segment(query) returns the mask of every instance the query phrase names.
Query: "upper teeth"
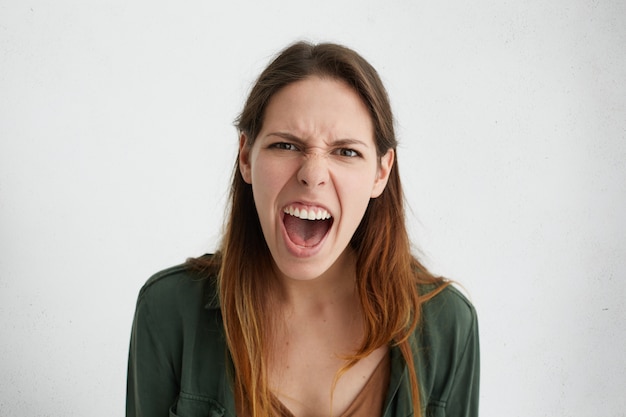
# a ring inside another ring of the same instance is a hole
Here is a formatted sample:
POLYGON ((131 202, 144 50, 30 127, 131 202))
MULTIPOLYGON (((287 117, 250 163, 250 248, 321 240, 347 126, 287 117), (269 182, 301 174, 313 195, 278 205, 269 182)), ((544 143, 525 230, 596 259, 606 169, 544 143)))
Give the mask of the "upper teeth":
POLYGON ((321 220, 330 219, 331 217, 330 213, 326 210, 321 208, 316 210, 314 209, 304 209, 294 208, 290 206, 285 208, 284 211, 287 214, 306 220, 321 220))

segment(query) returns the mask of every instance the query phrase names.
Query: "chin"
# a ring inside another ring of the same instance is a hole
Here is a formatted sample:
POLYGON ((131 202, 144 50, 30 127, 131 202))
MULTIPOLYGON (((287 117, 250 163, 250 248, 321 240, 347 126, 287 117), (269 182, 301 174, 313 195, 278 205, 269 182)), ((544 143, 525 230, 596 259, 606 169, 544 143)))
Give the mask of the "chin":
POLYGON ((311 281, 325 276, 344 275, 347 273, 351 264, 350 260, 353 260, 352 252, 349 247, 339 254, 329 254, 322 251, 313 256, 303 258, 293 257, 289 253, 282 259, 274 257, 274 261, 280 273, 283 277, 299 281, 311 281))
POLYGON ((298 281, 309 281, 314 280, 322 276, 330 269, 330 265, 323 265, 318 261, 311 259, 303 261, 301 260, 294 262, 276 262, 279 272, 286 278, 298 281))

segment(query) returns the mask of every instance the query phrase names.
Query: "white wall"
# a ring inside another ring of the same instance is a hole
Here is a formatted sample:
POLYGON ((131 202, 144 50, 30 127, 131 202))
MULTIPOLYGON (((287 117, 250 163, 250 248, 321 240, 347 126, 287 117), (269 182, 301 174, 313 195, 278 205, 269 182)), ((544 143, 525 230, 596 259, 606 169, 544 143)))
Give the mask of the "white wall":
POLYGON ((296 39, 339 41, 355 48, 378 68, 390 91, 402 144, 399 156, 408 199, 412 209, 411 232, 433 270, 462 282, 478 309, 481 329, 482 357, 482 416, 624 416, 626 407, 625 308, 626 237, 626 3, 598 0, 443 2, 388 1, 236 2, 216 6, 216 2, 92 1, 0 1, 0 416, 110 416, 123 414, 128 339, 137 291, 151 273, 213 249, 219 233, 227 185, 236 146, 236 133, 232 123, 254 78, 274 52, 296 39))

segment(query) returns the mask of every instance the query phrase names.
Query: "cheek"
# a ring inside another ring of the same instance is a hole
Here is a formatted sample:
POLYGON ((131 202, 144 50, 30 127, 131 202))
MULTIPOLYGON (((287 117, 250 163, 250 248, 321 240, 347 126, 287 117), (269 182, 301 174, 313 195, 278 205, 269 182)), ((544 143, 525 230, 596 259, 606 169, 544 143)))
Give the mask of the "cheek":
POLYGON ((275 197, 290 179, 292 175, 290 164, 286 161, 278 161, 259 157, 254 162, 252 166, 252 186, 255 196, 255 200, 266 200, 275 197))
POLYGON ((365 198, 362 196, 366 195, 368 200, 376 179, 377 171, 371 167, 359 167, 359 169, 355 169, 354 167, 344 167, 334 170, 334 181, 337 187, 343 191, 354 195, 353 198, 365 198))
POLYGON ((376 176, 376 172, 370 169, 344 169, 342 170, 336 170, 334 174, 333 179, 336 191, 341 201, 342 208, 346 213, 350 211, 351 215, 358 216, 363 216, 371 197, 373 186, 376 176))

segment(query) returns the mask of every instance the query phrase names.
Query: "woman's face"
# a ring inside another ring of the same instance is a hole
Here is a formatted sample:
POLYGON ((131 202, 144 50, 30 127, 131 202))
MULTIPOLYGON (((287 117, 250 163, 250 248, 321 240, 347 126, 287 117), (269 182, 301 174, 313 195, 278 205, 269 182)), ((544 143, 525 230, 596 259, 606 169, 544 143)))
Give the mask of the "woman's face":
POLYGON ((391 149, 379 160, 376 151, 372 120, 366 107, 357 94, 345 83, 334 79, 313 76, 286 86, 274 95, 267 106, 262 129, 251 147, 243 134, 240 143, 240 169, 244 180, 252 185, 253 195, 263 232, 273 258, 282 274, 292 279, 307 280, 319 277, 347 259, 349 243, 365 212, 370 198, 378 197, 384 189, 392 166, 394 155, 391 149))

